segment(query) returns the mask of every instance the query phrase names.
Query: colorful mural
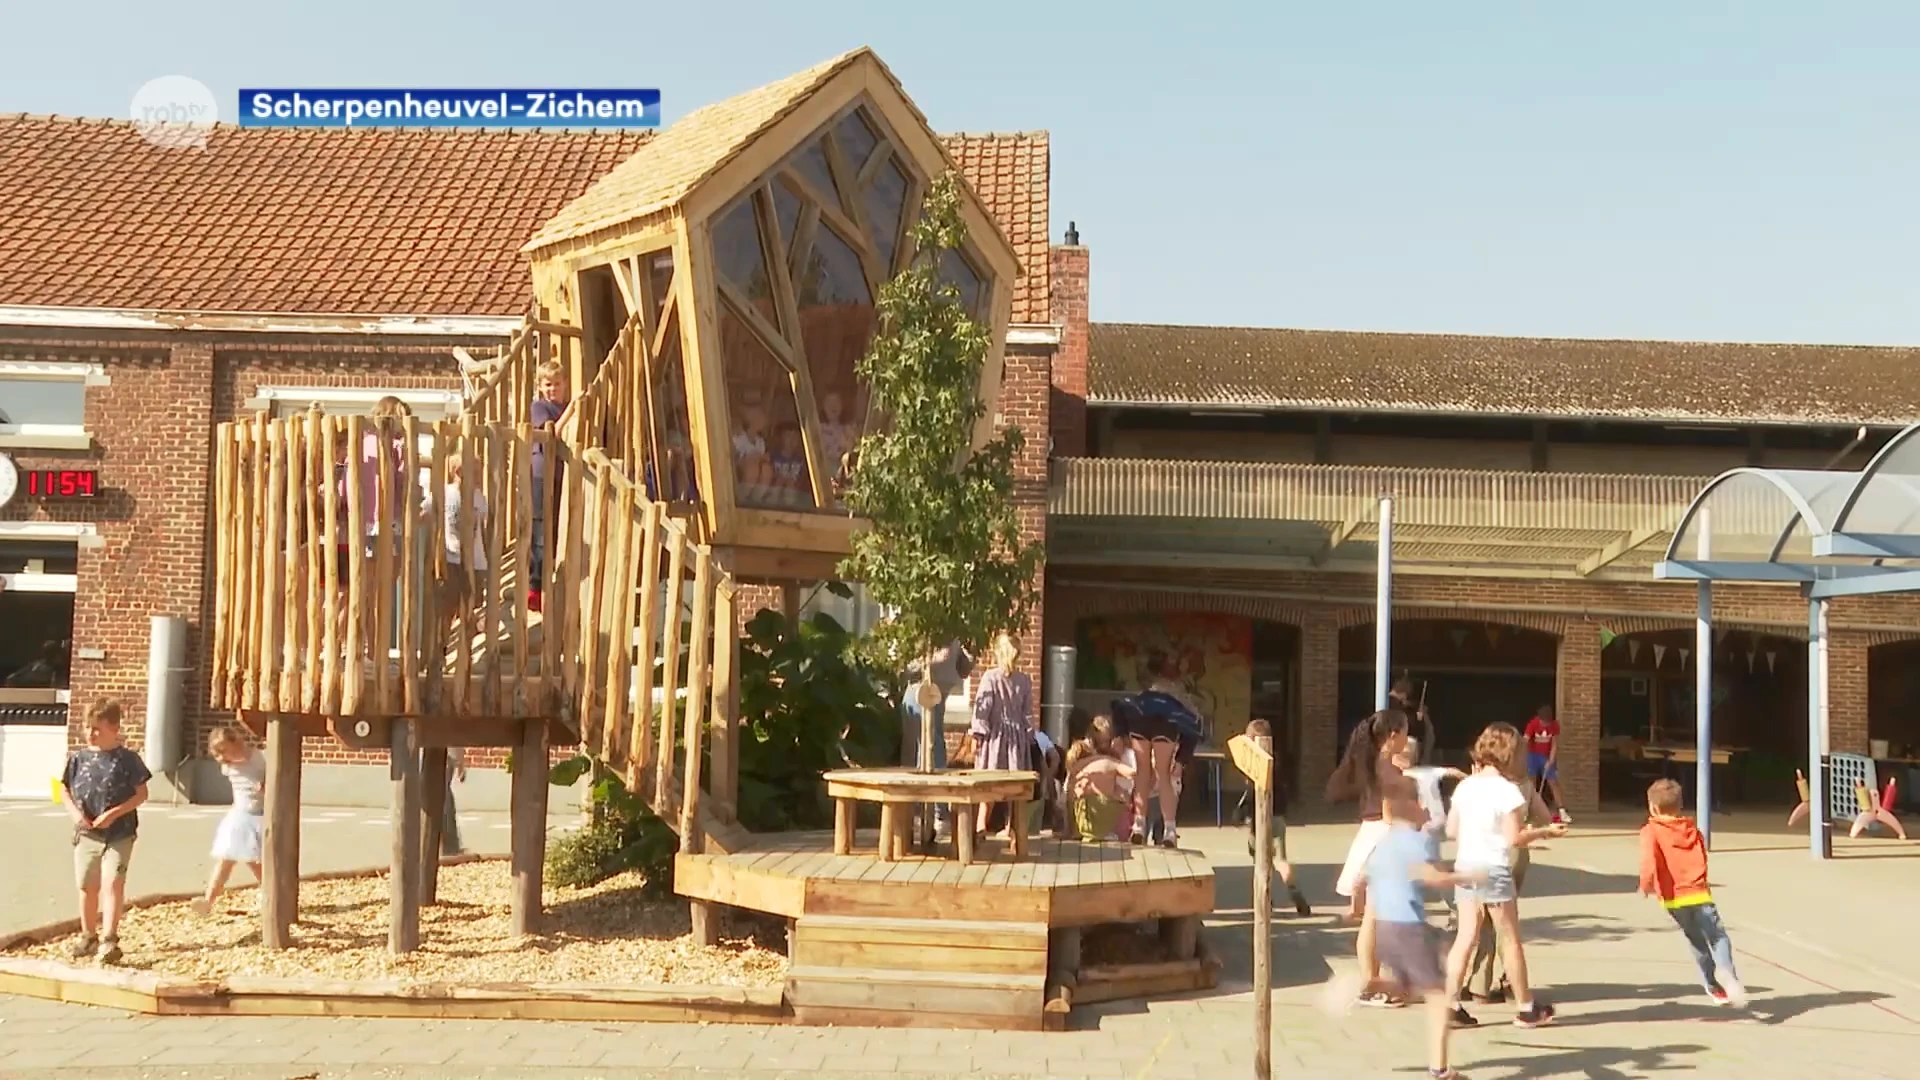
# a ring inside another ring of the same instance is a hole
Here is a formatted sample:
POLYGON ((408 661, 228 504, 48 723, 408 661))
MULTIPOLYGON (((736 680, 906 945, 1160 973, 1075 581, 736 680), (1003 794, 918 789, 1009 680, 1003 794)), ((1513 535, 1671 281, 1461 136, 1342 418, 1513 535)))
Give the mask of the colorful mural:
POLYGON ((1081 619, 1077 629, 1077 690, 1086 691, 1106 690, 1133 693, 1144 690, 1152 679, 1146 669, 1149 654, 1164 651, 1175 667, 1182 692, 1207 724, 1210 745, 1218 745, 1244 730, 1251 711, 1252 621, 1244 617, 1212 614, 1140 614, 1081 619))

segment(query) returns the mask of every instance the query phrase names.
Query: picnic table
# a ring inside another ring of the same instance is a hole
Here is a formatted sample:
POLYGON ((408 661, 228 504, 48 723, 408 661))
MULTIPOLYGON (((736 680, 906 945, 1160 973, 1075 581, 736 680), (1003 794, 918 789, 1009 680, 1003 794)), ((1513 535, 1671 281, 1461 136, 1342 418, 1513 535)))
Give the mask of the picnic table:
POLYGON ((905 855, 912 813, 901 813, 899 808, 940 803, 953 803, 956 860, 963 865, 973 862, 976 807, 982 803, 1011 802, 1010 830, 1013 856, 1017 858, 1026 856, 1025 805, 1032 797, 1039 775, 1029 770, 961 770, 921 772, 903 768, 834 770, 824 773, 829 795, 835 802, 834 854, 852 854, 857 803, 876 802, 882 809, 877 855, 881 861, 895 861, 905 855))

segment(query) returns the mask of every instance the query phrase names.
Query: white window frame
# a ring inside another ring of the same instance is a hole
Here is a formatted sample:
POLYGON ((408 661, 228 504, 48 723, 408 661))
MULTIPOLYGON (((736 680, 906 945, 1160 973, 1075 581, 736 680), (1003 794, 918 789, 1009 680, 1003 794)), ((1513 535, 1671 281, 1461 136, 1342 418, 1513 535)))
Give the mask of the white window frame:
MULTIPOLYGON (((95 441, 85 422, 84 403, 82 422, 75 424, 30 424, 0 423, 0 449, 91 450, 95 441)), ((75 383, 84 386, 107 385, 110 381, 100 363, 64 361, 0 360, 0 380, 38 380, 75 383)))
POLYGON ((465 401, 460 391, 415 388, 395 389, 347 387, 280 386, 263 384, 256 387, 255 395, 243 403, 246 412, 271 411, 277 406, 290 406, 302 410, 317 402, 323 410, 365 412, 383 397, 396 397, 416 411, 426 408, 438 410, 450 417, 457 417, 465 401))

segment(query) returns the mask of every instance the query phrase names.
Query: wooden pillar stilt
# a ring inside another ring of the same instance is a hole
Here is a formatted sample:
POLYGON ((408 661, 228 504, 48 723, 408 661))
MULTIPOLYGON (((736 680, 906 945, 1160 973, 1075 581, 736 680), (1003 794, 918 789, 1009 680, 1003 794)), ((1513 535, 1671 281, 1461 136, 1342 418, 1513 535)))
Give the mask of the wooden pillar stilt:
POLYGON ((418 732, 414 721, 397 718, 391 722, 390 761, 392 834, 392 862, 390 874, 390 908, 389 949, 397 955, 418 949, 422 875, 420 866, 423 798, 420 755, 417 746, 418 732))
POLYGON ((510 900, 512 932, 519 936, 538 932, 542 913, 542 888, 545 851, 548 785, 547 721, 542 717, 525 720, 520 743, 515 747, 511 784, 510 822, 512 887, 510 900))
POLYGON ((878 858, 882 861, 890 862, 896 859, 896 846, 899 842, 900 832, 898 804, 887 802, 881 804, 881 814, 878 858))
POLYGON ((719 905, 707 900, 694 899, 689 901, 689 909, 691 920, 691 936, 696 944, 707 946, 717 945, 719 938, 719 905))
POLYGON ((835 826, 833 851, 837 855, 851 855, 856 828, 857 801, 848 797, 835 800, 835 826))
POLYGON ((423 906, 437 904, 437 885, 449 780, 449 753, 443 746, 420 750, 422 801, 420 843, 420 902, 423 906))
POLYGON ((276 714, 267 720, 267 779, 264 811, 266 816, 261 889, 262 943, 268 948, 287 948, 290 944, 290 929, 297 920, 299 877, 299 826, 301 791, 301 739, 295 718, 276 714))

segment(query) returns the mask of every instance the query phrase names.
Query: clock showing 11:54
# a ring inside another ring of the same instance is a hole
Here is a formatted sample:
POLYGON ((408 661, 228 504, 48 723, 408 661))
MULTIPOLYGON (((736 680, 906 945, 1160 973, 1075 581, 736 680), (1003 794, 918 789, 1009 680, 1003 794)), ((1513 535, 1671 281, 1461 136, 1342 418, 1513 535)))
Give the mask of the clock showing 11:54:
POLYGON ((0 454, 0 506, 7 505, 20 495, 38 498, 93 498, 99 493, 97 470, 89 469, 47 468, 21 470, 9 455, 0 454))

